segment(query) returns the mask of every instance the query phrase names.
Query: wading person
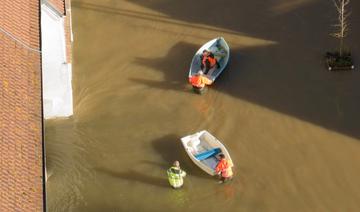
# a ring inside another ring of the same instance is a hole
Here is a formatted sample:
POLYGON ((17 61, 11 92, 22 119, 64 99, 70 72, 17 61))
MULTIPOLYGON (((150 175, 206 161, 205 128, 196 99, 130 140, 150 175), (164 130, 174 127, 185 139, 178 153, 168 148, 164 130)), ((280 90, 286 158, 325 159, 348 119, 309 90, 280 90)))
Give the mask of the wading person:
POLYGON ((215 65, 218 69, 220 66, 213 53, 205 49, 200 57, 201 61, 201 70, 205 71, 204 72, 204 74, 208 74, 209 70, 215 68, 215 65))
POLYGON ((174 189, 181 188, 183 185, 183 179, 186 175, 186 172, 182 170, 181 170, 179 161, 176 161, 172 164, 174 165, 167 170, 168 179, 170 184, 174 189))
POLYGON ((219 158, 220 160, 216 167, 215 171, 219 174, 220 179, 219 183, 223 183, 227 181, 232 179, 233 175, 232 169, 233 165, 231 160, 226 160, 224 154, 219 154, 219 158))
POLYGON ((193 87, 194 92, 199 93, 197 94, 202 94, 205 90, 206 85, 211 85, 213 81, 209 79, 205 76, 201 70, 199 72, 189 78, 189 81, 193 87))

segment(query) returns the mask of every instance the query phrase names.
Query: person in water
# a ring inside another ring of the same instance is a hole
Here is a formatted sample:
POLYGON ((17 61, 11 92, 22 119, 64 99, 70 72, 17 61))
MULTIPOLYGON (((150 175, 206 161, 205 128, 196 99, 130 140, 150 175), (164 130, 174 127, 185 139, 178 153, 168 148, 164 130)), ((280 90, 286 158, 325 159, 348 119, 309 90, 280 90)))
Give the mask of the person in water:
POLYGON ((219 154, 219 158, 220 160, 217 165, 215 169, 215 171, 220 176, 220 180, 219 183, 223 183, 227 181, 232 179, 233 175, 232 169, 233 165, 231 160, 226 160, 224 154, 219 154))
POLYGON ((203 52, 201 56, 200 55, 201 65, 201 70, 205 71, 204 72, 204 74, 208 74, 209 70, 213 69, 216 66, 218 69, 220 66, 217 60, 212 52, 207 50, 203 50, 203 52))
POLYGON ((203 71, 199 70, 198 73, 190 77, 189 76, 189 81, 193 87, 194 91, 199 94, 201 94, 203 93, 206 86, 206 85, 210 85, 214 82, 213 81, 209 79, 204 75, 203 71))
POLYGON ((186 172, 182 170, 181 170, 179 161, 176 161, 172 164, 174 165, 167 170, 168 180, 172 188, 173 187, 174 189, 181 188, 183 185, 183 179, 186 175, 186 172))

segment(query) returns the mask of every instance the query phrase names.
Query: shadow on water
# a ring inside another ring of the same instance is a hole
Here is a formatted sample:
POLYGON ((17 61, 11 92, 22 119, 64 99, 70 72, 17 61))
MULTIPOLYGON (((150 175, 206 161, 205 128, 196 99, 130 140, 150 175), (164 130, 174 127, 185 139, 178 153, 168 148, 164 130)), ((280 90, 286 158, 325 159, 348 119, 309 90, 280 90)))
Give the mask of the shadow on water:
POLYGON ((117 178, 124 180, 140 182, 146 184, 152 185, 160 187, 169 188, 169 186, 166 180, 166 179, 160 177, 150 176, 134 170, 130 170, 123 172, 119 172, 104 168, 96 168, 97 171, 105 174, 112 177, 117 178))
MULTIPOLYGON (((220 33, 225 33, 238 34, 235 32, 230 30, 222 29, 217 29, 213 27, 209 26, 203 26, 195 25, 190 23, 182 22, 177 21, 172 18, 165 15, 161 15, 152 13, 136 11, 134 10, 130 10, 119 8, 110 7, 105 5, 99 4, 81 2, 77 1, 73 1, 72 6, 87 10, 93 11, 101 13, 110 14, 120 16, 148 21, 152 21, 160 23, 175 25, 191 28, 214 31, 220 33)), ((158 29, 164 32, 172 33, 171 31, 164 29, 158 29)), ((199 38, 204 38, 204 37, 194 35, 199 38)))
POLYGON ((322 21, 326 18, 326 22, 330 21, 328 15, 332 14, 336 20, 335 11, 327 8, 332 8, 332 2, 327 2, 323 3, 319 0, 281 1, 283 0, 257 1, 233 0, 225 0, 220 3, 216 0, 198 0, 195 4, 193 0, 173 1, 169 1, 157 0, 153 1, 143 0, 127 0, 127 1, 150 9, 161 13, 174 20, 180 20, 189 23, 196 23, 207 26, 222 28, 225 31, 232 31, 238 33, 245 33, 250 35, 267 39, 276 40, 282 39, 290 36, 284 34, 284 29, 296 29, 301 24, 309 18, 313 25, 322 21), (315 18, 311 16, 303 20, 304 16, 309 16, 309 11, 319 18, 315 18))
POLYGON ((155 81, 143 79, 139 79, 129 78, 134 82, 144 84, 150 87, 154 87, 160 89, 166 89, 187 91, 186 84, 187 86, 187 75, 183 74, 186 73, 189 67, 189 63, 178 62, 181 61, 191 61, 194 53, 197 47, 191 44, 185 42, 181 42, 173 46, 166 57, 168 59, 160 58, 151 59, 147 58, 136 58, 135 61, 138 64, 145 66, 149 66, 158 70, 163 70, 165 81, 155 81))
POLYGON ((164 170, 167 170, 165 169, 169 168, 169 164, 168 163, 164 163, 156 162, 148 160, 142 160, 138 162, 141 164, 145 164, 153 166, 155 166, 164 170))
MULTIPOLYGON (((224 29, 224 33, 228 31, 276 42, 276 45, 266 46, 251 46, 243 47, 230 44, 231 50, 231 62, 228 68, 211 88, 234 97, 260 105, 270 109, 356 138, 360 138, 360 114, 357 110, 360 106, 360 85, 357 72, 345 73, 335 73, 325 71, 322 57, 325 51, 335 47, 337 42, 330 38, 331 26, 336 20, 336 13, 331 2, 326 2, 317 0, 289 1, 259 1, 255 2, 232 0, 224 1, 221 7, 214 8, 213 5, 218 5, 218 1, 212 0, 199 0, 195 5, 192 0, 176 1, 161 1, 129 0, 129 2, 157 11, 171 19, 204 25, 224 29), (213 11, 215 8, 218 15, 214 16, 200 11, 213 11)), ((179 42, 171 48, 166 56, 159 58, 137 58, 136 63, 147 66, 164 73, 164 81, 155 81, 140 79, 131 79, 136 82, 152 87, 165 90, 170 89, 181 91, 186 90, 186 77, 191 59, 199 46, 184 42, 179 42)), ((101 5, 87 5, 92 7, 99 6, 101 12, 116 14, 117 13, 137 13, 114 8, 109 11, 101 5)), ((353 36, 357 34, 359 30, 353 30, 353 36)), ((353 39, 352 45, 356 46, 357 41, 353 39)), ((79 3, 78 7, 87 7, 79 3)), ((147 17, 149 14, 138 14, 147 17)), ((355 8, 357 3, 353 3, 355 8)))
MULTIPOLYGON (((238 32, 257 37, 276 41, 278 45, 268 46, 260 46, 249 48, 231 48, 232 57, 230 65, 214 85, 213 88, 227 94, 240 98, 321 126, 360 139, 360 114, 357 110, 360 106, 358 73, 334 73, 325 71, 322 56, 327 49, 332 48, 337 44, 328 34, 332 30, 331 26, 336 18, 335 10, 331 2, 325 2, 314 0, 308 0, 289 2, 275 1, 246 3, 245 1, 231 0, 224 1, 222 7, 216 7, 218 16, 209 17, 198 11, 212 11, 213 5, 218 5, 215 0, 206 1, 200 0, 199 4, 202 8, 195 7, 192 1, 188 0, 174 2, 160 1, 130 0, 135 3, 167 15, 173 19, 204 24, 238 32)), ((175 60, 191 61, 188 51, 193 53, 200 47, 185 43, 179 43, 173 47, 166 57, 152 61, 138 61, 141 65, 147 62, 148 66, 161 71, 166 74, 165 81, 173 81, 176 76, 169 73, 168 69, 160 66, 161 62, 175 60), (186 47, 186 56, 182 57, 176 49, 180 47, 186 47)), ((354 38, 359 30, 352 30, 354 38)), ((353 2, 352 9, 356 8, 357 2, 353 2)), ((357 41, 353 40, 352 45, 355 46, 357 41)), ((352 20, 356 20, 353 15, 352 20)))
MULTIPOLYGON (((168 135, 163 137, 156 140, 152 141, 152 145, 155 150, 162 158, 162 162, 157 162, 149 160, 143 160, 139 161, 139 164, 146 164, 157 167, 165 171, 170 167, 175 160, 180 160, 181 168, 186 171, 189 175, 204 178, 211 179, 211 177, 207 175, 194 164, 190 159, 186 153, 180 141, 180 137, 175 135, 168 135)), ((94 170, 103 173, 112 177, 130 181, 134 181, 156 186, 160 187, 169 188, 169 186, 166 177, 159 177, 147 175, 138 171, 130 169, 124 172, 120 172, 108 169, 101 167, 99 167, 94 170)))
MULTIPOLYGON (((316 49, 312 50, 300 49, 293 51, 291 46, 281 46, 267 47, 263 49, 255 48, 245 49, 237 48, 233 48, 231 52, 231 62, 212 88, 221 92, 252 102, 262 105, 280 112, 294 116, 299 118, 325 127, 329 129, 335 130, 358 137, 360 137, 358 130, 360 117, 354 120, 354 115, 358 114, 355 105, 360 105, 358 99, 359 94, 355 92, 357 84, 355 79, 348 75, 344 75, 325 72, 320 61, 320 56, 321 52, 316 49), (303 57, 307 50, 314 55, 314 58, 303 57), (293 53, 287 56, 287 60, 283 59, 288 51, 293 53), (298 67, 293 65, 297 63, 301 64, 298 67), (350 113, 346 117, 345 113, 350 113)), ((177 61, 181 60, 186 61, 191 61, 192 54, 197 50, 198 46, 184 42, 180 42, 170 49, 168 54, 162 58, 149 59, 145 58, 137 58, 136 63, 164 72, 165 81, 153 81, 136 79, 132 79, 134 82, 141 83, 153 88, 164 89, 169 89, 189 92, 189 87, 186 88, 186 78, 184 79, 187 64, 181 66, 176 66, 177 61), (174 69, 174 67, 179 67, 179 69, 174 69)))
POLYGON ((189 175, 204 178, 210 179, 211 177, 210 176, 205 174, 201 169, 194 164, 188 156, 183 147, 180 141, 180 137, 175 135, 168 135, 153 141, 152 143, 153 147, 162 158, 164 162, 164 164, 157 164, 160 165, 162 169, 163 168, 169 168, 176 159, 180 162, 181 168, 185 170, 188 174, 189 175))

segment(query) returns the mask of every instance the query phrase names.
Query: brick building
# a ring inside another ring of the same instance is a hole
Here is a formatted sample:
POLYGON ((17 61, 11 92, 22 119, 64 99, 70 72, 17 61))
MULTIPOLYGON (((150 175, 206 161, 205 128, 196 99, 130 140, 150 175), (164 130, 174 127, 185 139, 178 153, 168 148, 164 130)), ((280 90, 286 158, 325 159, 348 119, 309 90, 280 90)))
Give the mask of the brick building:
POLYGON ((66 60, 69 64, 71 60, 70 49, 71 40, 70 19, 70 7, 65 4, 64 0, 41 1, 37 0, 3 0, 0 4, 0 123, 0 211, 42 211, 46 208, 45 187, 45 165, 43 139, 42 72, 42 54, 41 23, 40 19, 42 4, 46 4, 54 8, 64 18, 66 51, 66 60))

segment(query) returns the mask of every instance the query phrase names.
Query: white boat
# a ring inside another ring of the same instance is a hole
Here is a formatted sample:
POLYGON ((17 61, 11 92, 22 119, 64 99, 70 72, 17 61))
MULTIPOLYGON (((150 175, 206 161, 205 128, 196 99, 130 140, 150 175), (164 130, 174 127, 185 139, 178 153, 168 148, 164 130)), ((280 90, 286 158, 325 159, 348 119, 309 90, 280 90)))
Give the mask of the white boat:
POLYGON ((230 50, 228 45, 224 39, 225 38, 219 37, 209 41, 206 43, 197 51, 192 60, 189 73, 189 77, 190 77, 198 72, 201 68, 201 61, 200 56, 202 55, 203 51, 204 50, 208 50, 212 52, 217 60, 220 66, 219 68, 214 68, 209 71, 209 73, 207 73, 207 77, 213 81, 220 75, 225 68, 228 63, 230 56, 230 50))
POLYGON ((193 162, 208 174, 213 176, 216 175, 215 170, 217 164, 218 164, 219 160, 217 156, 221 153, 226 157, 224 158, 231 161, 230 155, 225 147, 221 142, 208 132, 204 130, 194 134, 183 137, 181 141, 187 153, 193 162))

